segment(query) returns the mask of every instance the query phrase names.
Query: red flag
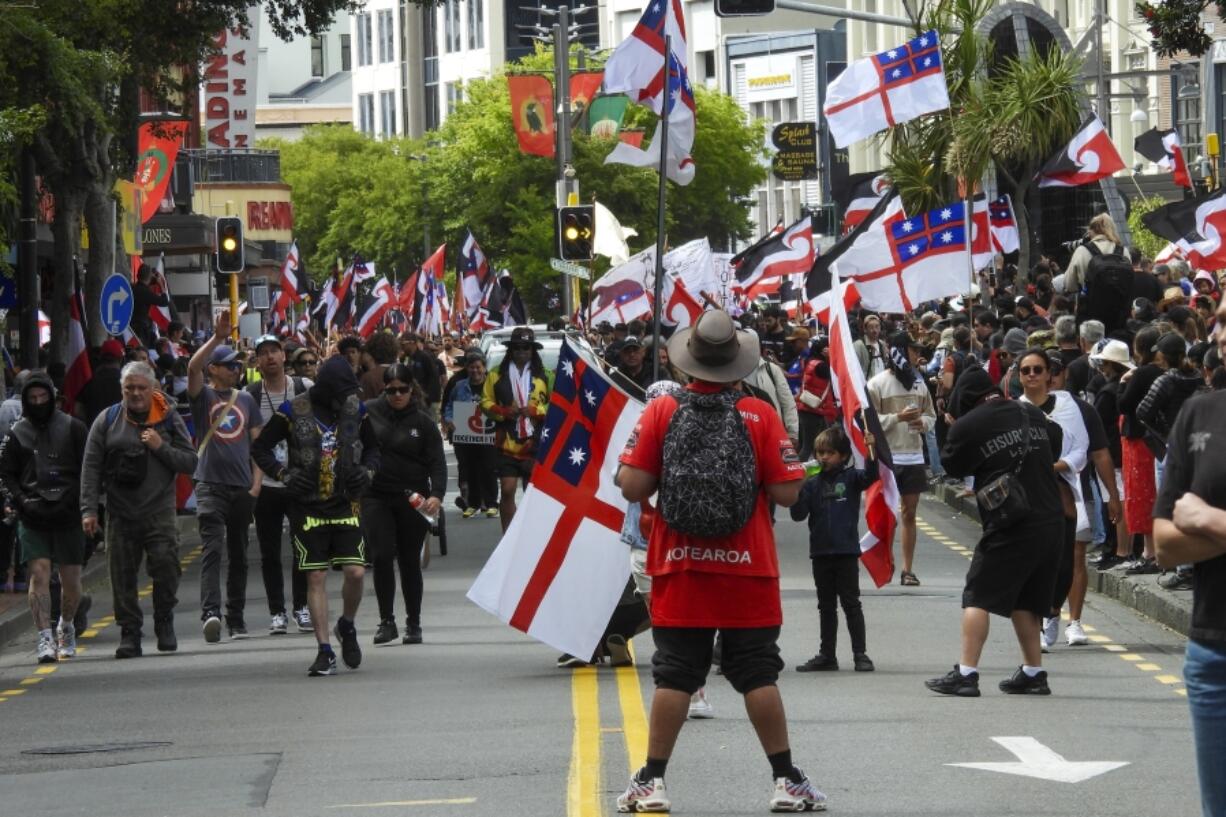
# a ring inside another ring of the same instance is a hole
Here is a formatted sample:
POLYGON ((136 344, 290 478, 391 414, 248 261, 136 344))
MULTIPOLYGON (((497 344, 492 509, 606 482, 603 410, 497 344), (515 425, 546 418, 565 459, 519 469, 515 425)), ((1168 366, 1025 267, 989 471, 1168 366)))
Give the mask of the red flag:
POLYGON ((578 72, 571 75, 570 80, 570 98, 573 111, 587 110, 598 93, 604 77, 603 71, 595 72, 578 72))
POLYGON ((677 275, 667 275, 665 286, 671 290, 665 299, 662 321, 670 325, 674 325, 679 329, 685 328, 695 323, 704 310, 703 305, 690 293, 681 277, 677 275))
POLYGON ((550 157, 555 155, 555 123, 553 109, 553 92, 549 78, 537 75, 507 76, 513 124, 522 153, 550 157))
MULTIPOLYGON (((170 306, 151 305, 149 309, 149 316, 159 334, 166 332, 174 316, 170 306)), ((155 267, 156 274, 150 286, 151 291, 156 295, 165 294, 169 302, 170 295, 165 276, 164 253, 161 253, 155 267)))
POLYGON ((863 372, 855 356, 847 317, 843 304, 843 287, 836 283, 830 298, 830 333, 829 356, 833 385, 841 409, 844 428, 852 444, 857 463, 861 463, 868 454, 863 430, 870 430, 875 438, 875 453, 879 467, 879 480, 870 487, 865 496, 866 534, 861 540, 861 560, 878 588, 889 583, 893 575, 892 547, 900 498, 894 476, 891 455, 875 411, 867 397, 863 372))
POLYGON ((291 245, 282 267, 280 281, 280 293, 272 311, 272 317, 274 321, 284 320, 290 304, 301 302, 301 296, 297 276, 300 265, 298 250, 295 240, 291 245))
POLYGON ((77 397, 92 377, 92 372, 86 344, 83 317, 85 313, 82 296, 80 289, 75 289, 70 301, 70 318, 68 340, 68 357, 69 363, 65 376, 63 388, 63 410, 67 413, 72 413, 77 397))
POLYGON ((371 292, 373 299, 367 305, 357 324, 357 332, 364 338, 369 338, 378 327, 380 322, 391 307, 395 299, 395 295, 391 284, 382 276, 376 283, 371 292))
POLYGON ((1038 175, 1039 187, 1059 186, 1070 187, 1085 185, 1100 180, 1126 167, 1104 126, 1097 116, 1090 114, 1067 146, 1049 160, 1038 175))
POLYGON ((140 124, 138 139, 139 156, 133 182, 144 193, 141 217, 142 224, 150 220, 157 212, 170 180, 180 145, 188 130, 188 123, 184 121, 159 121, 140 124))

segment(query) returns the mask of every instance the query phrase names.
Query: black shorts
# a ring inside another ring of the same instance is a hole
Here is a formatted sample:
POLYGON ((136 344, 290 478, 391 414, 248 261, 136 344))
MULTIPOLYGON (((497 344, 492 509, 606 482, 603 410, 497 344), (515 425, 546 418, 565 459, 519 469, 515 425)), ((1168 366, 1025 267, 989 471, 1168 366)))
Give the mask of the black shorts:
POLYGON ((898 490, 900 495, 914 495, 923 493, 928 487, 928 479, 924 465, 903 465, 896 467, 894 474, 898 490))
POLYGON ((364 539, 357 514, 345 517, 317 517, 294 512, 290 514, 292 543, 299 571, 321 571, 331 567, 339 571, 344 565, 363 565, 367 563, 364 539))
POLYGON ((509 477, 520 478, 527 484, 530 480, 532 471, 536 462, 534 458, 523 459, 512 457, 500 451, 497 456, 495 467, 497 476, 501 478, 509 477))
MULTIPOLYGON (((653 634, 656 650, 652 659, 653 680, 658 688, 680 690, 691 695, 704 686, 711 666, 716 628, 702 628, 654 627, 653 634)), ((722 630, 723 642, 720 669, 734 689, 742 695, 761 687, 774 685, 784 665, 777 642, 781 627, 730 629, 722 630)))
POLYGON ((962 604, 963 608, 978 608, 1008 618, 1014 611, 1023 610, 1042 616, 1050 615, 1052 599, 1057 577, 1059 551, 1063 546, 1065 523, 1059 516, 1049 523, 1028 525, 1020 530, 987 531, 976 547, 966 578, 962 604))

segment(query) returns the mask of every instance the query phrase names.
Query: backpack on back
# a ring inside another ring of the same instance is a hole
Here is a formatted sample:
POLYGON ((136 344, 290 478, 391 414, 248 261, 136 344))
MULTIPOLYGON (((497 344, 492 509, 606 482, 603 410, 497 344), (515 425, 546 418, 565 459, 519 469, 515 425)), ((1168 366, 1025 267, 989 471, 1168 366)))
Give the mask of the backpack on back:
POLYGON ((1134 276, 1131 262, 1120 245, 1116 245, 1111 253, 1104 254, 1092 240, 1084 243, 1091 256, 1086 275, 1085 318, 1101 321, 1108 332, 1123 326, 1129 314, 1133 298, 1134 276))
POLYGON ((659 511, 667 526, 681 533, 707 538, 728 536, 744 528, 753 514, 758 494, 755 453, 744 420, 735 406, 742 395, 730 389, 714 394, 683 393, 676 398, 679 404, 671 419, 663 441, 663 464, 659 490, 659 511))

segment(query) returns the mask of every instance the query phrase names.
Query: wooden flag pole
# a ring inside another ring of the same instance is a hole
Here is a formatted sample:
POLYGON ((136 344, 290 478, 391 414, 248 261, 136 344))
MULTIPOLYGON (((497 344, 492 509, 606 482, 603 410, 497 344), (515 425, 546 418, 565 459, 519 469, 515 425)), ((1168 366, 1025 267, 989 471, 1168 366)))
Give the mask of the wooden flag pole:
POLYGON ((656 138, 660 148, 658 210, 654 289, 652 365, 653 382, 659 380, 660 372, 661 317, 664 267, 663 262, 665 243, 665 215, 668 145, 669 105, 671 98, 671 79, 669 75, 671 52, 671 35, 666 34, 664 40, 664 71, 665 85, 661 107, 661 119, 656 138))

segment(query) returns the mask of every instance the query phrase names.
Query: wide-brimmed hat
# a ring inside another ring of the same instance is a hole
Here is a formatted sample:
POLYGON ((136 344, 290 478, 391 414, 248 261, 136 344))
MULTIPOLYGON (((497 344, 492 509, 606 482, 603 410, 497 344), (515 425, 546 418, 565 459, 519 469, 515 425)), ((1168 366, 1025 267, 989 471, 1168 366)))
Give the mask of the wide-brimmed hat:
POLYGON ((1118 340, 1109 340, 1102 349, 1090 355, 1091 363, 1111 362, 1129 369, 1135 368, 1135 364, 1132 360, 1128 344, 1118 340))
POLYGON ((503 344, 509 347, 518 343, 530 343, 537 350, 543 349, 543 345, 535 340, 535 332, 529 327, 523 326, 513 328, 510 338, 503 344))
POLYGON ((1186 296, 1181 287, 1177 286, 1171 286, 1164 290, 1162 299, 1158 303, 1157 307, 1159 311, 1164 311, 1172 305, 1178 304, 1186 302, 1186 296))
POLYGON ((721 384, 738 382, 748 376, 757 367, 761 352, 757 336, 745 331, 738 331, 731 317, 723 310, 711 310, 703 313, 693 325, 675 333, 669 341, 667 348, 671 363, 682 372, 696 379, 721 384))
POLYGON ((785 339, 787 341, 791 341, 800 340, 807 341, 811 340, 811 333, 807 328, 801 327, 795 327, 792 331, 785 339))

